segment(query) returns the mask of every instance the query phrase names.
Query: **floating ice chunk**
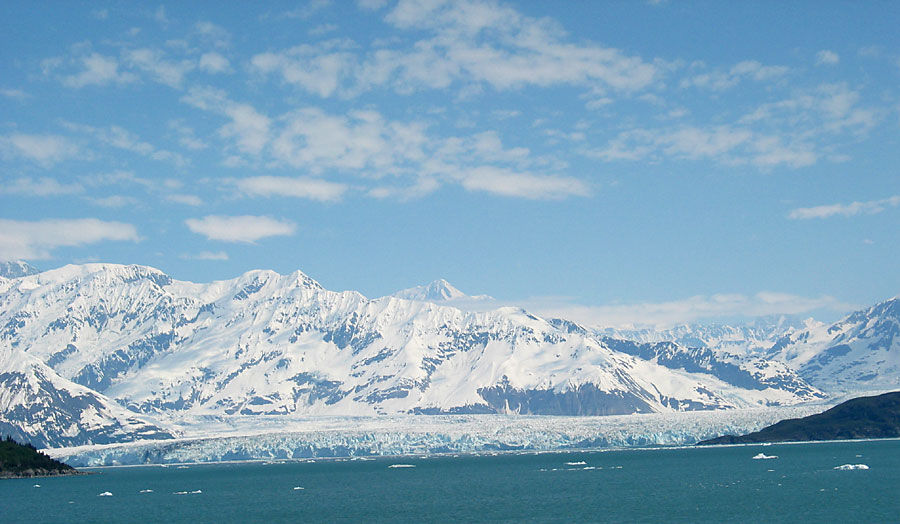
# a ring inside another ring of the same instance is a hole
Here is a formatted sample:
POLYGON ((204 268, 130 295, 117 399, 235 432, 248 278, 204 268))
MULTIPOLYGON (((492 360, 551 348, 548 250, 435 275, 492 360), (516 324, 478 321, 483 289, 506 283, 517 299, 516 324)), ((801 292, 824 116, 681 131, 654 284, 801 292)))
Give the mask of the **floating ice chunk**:
POLYGON ((189 469, 189 466, 183 465, 179 466, 178 465, 177 469, 189 469))
POLYGON ((33 487, 35 488, 39 488, 42 487, 38 484, 34 484, 33 487))
POLYGON ((848 470, 868 470, 869 466, 865 464, 843 464, 845 465, 838 466, 832 469, 845 471, 848 470))
POLYGON ((587 465, 585 461, 578 461, 576 462, 567 462, 564 464, 571 466, 587 465))
POLYGON ((200 489, 189 492, 192 494, 201 494, 202 492, 202 490, 198 490, 200 489))
POLYGON ((770 456, 763 453, 758 453, 758 454, 752 457, 752 459, 757 460, 764 460, 777 459, 778 457, 779 456, 772 455, 770 456))
POLYGON ((151 493, 154 491, 151 489, 144 489, 139 491, 141 493, 151 493))
POLYGON ((297 486, 293 487, 293 490, 304 490, 305 488, 300 486, 297 486))
POLYGON ((417 466, 410 464, 393 464, 388 466, 388 468, 414 468, 417 466))
POLYGON ((597 468, 595 467, 591 466, 587 466, 581 469, 586 470, 593 470, 597 468))
POLYGON ((186 491, 176 491, 178 492, 173 492, 173 494, 178 495, 186 495, 189 493, 186 491))
POLYGON ((106 497, 110 496, 113 496, 112 492, 106 491, 99 494, 97 495, 100 496, 106 497))

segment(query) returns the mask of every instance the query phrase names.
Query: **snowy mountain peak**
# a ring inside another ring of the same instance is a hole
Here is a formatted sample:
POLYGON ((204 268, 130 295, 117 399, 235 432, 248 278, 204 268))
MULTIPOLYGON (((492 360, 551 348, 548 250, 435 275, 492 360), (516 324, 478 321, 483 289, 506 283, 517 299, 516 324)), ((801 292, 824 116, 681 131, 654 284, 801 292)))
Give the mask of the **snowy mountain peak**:
POLYGON ((417 286, 399 291, 391 295, 396 298, 415 301, 434 302, 446 302, 466 299, 473 300, 490 300, 491 297, 484 295, 471 296, 464 293, 444 279, 437 279, 426 285, 417 286))
POLYGON ((5 262, 0 262, 0 277, 7 278, 18 278, 39 273, 40 270, 23 261, 9 261, 5 262))

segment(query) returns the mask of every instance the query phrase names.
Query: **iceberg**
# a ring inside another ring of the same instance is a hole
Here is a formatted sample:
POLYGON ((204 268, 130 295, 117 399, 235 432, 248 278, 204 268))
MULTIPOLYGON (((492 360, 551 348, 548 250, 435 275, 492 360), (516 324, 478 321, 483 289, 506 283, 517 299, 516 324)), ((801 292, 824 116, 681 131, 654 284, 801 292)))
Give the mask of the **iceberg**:
POLYGON ((866 470, 870 469, 868 465, 864 464, 846 464, 839 466, 835 467, 832 469, 844 471, 853 470, 866 470))

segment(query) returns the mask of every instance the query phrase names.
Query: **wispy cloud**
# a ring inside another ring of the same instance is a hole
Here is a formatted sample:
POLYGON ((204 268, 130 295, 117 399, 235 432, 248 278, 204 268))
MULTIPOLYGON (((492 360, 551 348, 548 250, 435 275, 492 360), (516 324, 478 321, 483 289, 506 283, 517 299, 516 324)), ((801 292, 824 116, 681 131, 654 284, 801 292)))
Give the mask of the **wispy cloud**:
POLYGON ((248 215, 234 216, 208 215, 198 219, 189 219, 184 222, 192 232, 200 234, 211 240, 230 242, 252 243, 264 238, 276 236, 290 236, 295 232, 296 226, 292 221, 280 220, 265 216, 254 216, 248 215))
POLYGON ((70 140, 63 136, 48 134, 33 134, 16 133, 0 137, 0 152, 5 156, 20 156, 35 162, 45 167, 49 167, 63 160, 76 156, 79 152, 79 148, 70 140))
POLYGON ((839 55, 833 51, 827 50, 820 50, 816 55, 816 65, 835 65, 839 63, 840 59, 839 55))
POLYGON ((44 197, 75 194, 81 192, 85 189, 81 184, 75 183, 62 183, 53 178, 43 177, 36 179, 29 177, 21 177, 0 185, 0 193, 30 196, 44 197))
POLYGON ((233 180, 232 183, 242 192, 250 196, 278 196, 302 198, 321 201, 338 201, 348 188, 346 184, 336 183, 321 179, 306 177, 257 176, 233 180))
POLYGON ((74 247, 108 241, 125 241, 138 242, 139 238, 136 228, 131 224, 121 222, 105 221, 93 218, 82 219, 49 219, 37 221, 25 221, 0 219, 0 260, 33 259, 50 259, 52 250, 61 247, 74 247))
POLYGON ((713 90, 723 90, 736 86, 743 80, 748 79, 759 82, 767 81, 780 78, 789 73, 789 68, 782 66, 768 66, 753 60, 743 61, 724 71, 714 71, 702 73, 683 79, 679 85, 683 88, 692 87, 707 88, 713 90))
POLYGON ((190 254, 182 254, 179 258, 187 260, 195 260, 218 261, 226 261, 230 259, 227 253, 223 251, 214 252, 208 251, 202 251, 202 252, 190 254))
POLYGON ((62 77, 63 85, 74 88, 81 88, 92 85, 101 86, 112 84, 126 84, 138 81, 137 75, 127 71, 120 71, 120 63, 116 57, 106 56, 94 52, 77 59, 81 66, 81 71, 62 77))
POLYGON ((839 203, 805 208, 797 208, 790 211, 787 218, 796 219, 822 219, 834 216, 840 216, 849 217, 861 214, 875 214, 880 213, 889 207, 895 207, 900 206, 900 195, 883 199, 860 202, 858 200, 848 204, 843 204, 839 203))

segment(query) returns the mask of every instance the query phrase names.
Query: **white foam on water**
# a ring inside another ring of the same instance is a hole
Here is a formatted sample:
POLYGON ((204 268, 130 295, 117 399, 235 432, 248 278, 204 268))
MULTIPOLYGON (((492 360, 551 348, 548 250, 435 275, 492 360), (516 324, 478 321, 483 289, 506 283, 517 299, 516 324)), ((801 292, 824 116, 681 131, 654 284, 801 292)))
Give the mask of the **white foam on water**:
POLYGON ((844 471, 851 470, 866 470, 870 469, 868 465, 864 464, 846 464, 839 466, 835 467, 832 469, 844 471))
POLYGON ((582 461, 578 461, 576 462, 567 462, 564 464, 571 466, 586 465, 586 462, 582 461))
POLYGON ((392 469, 397 468, 414 468, 417 466, 410 464, 393 464, 388 466, 388 468, 392 469))
POLYGON ((151 493, 154 491, 151 489, 144 489, 139 491, 141 493, 151 493))

